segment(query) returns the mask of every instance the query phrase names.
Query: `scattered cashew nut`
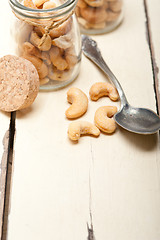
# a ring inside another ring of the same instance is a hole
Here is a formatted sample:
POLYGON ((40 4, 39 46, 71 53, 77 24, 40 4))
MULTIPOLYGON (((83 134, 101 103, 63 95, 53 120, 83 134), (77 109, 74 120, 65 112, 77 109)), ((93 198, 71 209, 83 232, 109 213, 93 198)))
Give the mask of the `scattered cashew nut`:
POLYGON ((50 50, 52 42, 51 41, 51 37, 48 35, 47 35, 45 40, 43 44, 39 47, 39 46, 41 39, 35 31, 33 31, 31 32, 30 41, 31 43, 38 48, 43 51, 47 51, 50 50))
POLYGON ((103 106, 99 108, 98 108, 95 114, 94 121, 95 121, 95 125, 102 131, 106 133, 113 133, 116 129, 116 124, 113 118, 111 118, 117 111, 117 107, 113 106, 103 106))
POLYGON ((90 87, 90 92, 89 92, 91 100, 96 101, 101 97, 105 96, 109 96, 109 97, 112 101, 116 101, 119 97, 118 93, 115 87, 110 84, 111 83, 103 82, 100 82, 93 84, 91 88, 90 87))
POLYGON ((72 119, 77 118, 81 116, 87 111, 88 107, 88 99, 85 93, 79 89, 77 88, 73 87, 69 89, 67 93, 67 99, 69 103, 72 103, 72 105, 67 109, 65 113, 67 118, 72 119))
POLYGON ((100 132, 98 128, 93 124, 89 122, 85 121, 73 121, 75 122, 70 123, 68 130, 68 136, 71 140, 76 141, 81 137, 79 136, 86 134, 90 134, 97 137, 100 135, 100 132))

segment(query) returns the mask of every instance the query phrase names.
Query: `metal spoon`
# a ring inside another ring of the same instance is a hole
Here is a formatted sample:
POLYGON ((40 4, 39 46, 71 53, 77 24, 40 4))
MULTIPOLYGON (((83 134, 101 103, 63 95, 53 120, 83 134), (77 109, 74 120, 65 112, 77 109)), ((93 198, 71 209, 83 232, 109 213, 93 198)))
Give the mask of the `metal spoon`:
POLYGON ((143 108, 137 108, 130 106, 127 100, 123 90, 119 82, 109 68, 102 57, 101 53, 97 46, 97 44, 94 40, 87 36, 83 35, 82 36, 82 48, 84 55, 94 62, 109 78, 113 84, 114 84, 118 91, 121 102, 121 107, 120 111, 115 114, 114 118, 117 124, 121 126, 123 128, 127 130, 135 133, 144 134, 152 134, 156 132, 160 129, 160 119, 158 115, 154 112, 151 110, 143 108))

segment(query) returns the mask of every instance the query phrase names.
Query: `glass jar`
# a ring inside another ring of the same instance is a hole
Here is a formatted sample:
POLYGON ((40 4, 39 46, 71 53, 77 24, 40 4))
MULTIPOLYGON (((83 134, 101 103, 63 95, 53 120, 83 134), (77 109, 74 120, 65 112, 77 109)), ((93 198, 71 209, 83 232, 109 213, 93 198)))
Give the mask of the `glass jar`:
POLYGON ((78 0, 77 6, 76 9, 76 13, 80 26, 82 33, 89 34, 100 34, 112 31, 114 29, 120 24, 123 18, 123 0, 78 0))
POLYGON ((81 41, 79 27, 74 12, 76 4, 76 0, 68 0, 65 2, 62 0, 58 0, 55 2, 43 0, 21 0, 9 0, 14 16, 14 22, 12 28, 12 35, 14 39, 15 49, 15 54, 25 58, 33 63, 37 70, 40 78, 40 90, 51 90, 58 89, 67 85, 73 81, 77 77, 80 68, 81 54, 81 41))

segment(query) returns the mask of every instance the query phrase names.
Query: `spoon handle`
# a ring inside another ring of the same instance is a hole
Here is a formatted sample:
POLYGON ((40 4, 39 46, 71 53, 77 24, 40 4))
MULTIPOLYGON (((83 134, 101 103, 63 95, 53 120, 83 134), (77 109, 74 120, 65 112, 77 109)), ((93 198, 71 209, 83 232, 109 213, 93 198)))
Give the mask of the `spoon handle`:
POLYGON ((109 78, 112 83, 114 84, 118 91, 121 102, 121 108, 126 105, 128 104, 128 102, 125 95, 123 90, 119 82, 108 66, 104 60, 98 47, 97 48, 97 43, 89 37, 84 35, 82 35, 82 48, 84 55, 94 62, 109 78))

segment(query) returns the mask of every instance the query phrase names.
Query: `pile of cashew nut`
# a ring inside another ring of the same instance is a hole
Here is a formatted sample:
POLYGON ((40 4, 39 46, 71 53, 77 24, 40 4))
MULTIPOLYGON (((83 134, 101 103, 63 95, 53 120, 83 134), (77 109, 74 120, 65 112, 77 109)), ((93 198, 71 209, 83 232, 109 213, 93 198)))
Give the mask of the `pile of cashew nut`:
MULTIPOLYGON (((94 118, 94 123, 96 124, 93 124, 87 121, 74 121, 69 124, 68 132, 68 136, 71 140, 76 141, 80 138, 81 135, 92 135, 96 137, 100 136, 100 131, 110 134, 116 131, 116 124, 113 118, 112 118, 117 111, 117 107, 113 106, 102 106, 96 110, 94 118)), ((67 95, 67 99, 70 104, 71 102, 71 106, 66 110, 65 114, 67 118, 72 120, 76 119, 80 117, 86 113, 88 108, 88 99, 85 93, 81 90, 77 88, 73 87, 68 90, 67 95)), ((118 93, 115 87, 110 84, 110 83, 103 82, 100 82, 93 84, 89 92, 90 96, 90 100, 97 101, 100 97, 107 96, 113 101, 117 101, 119 97, 118 93)))
POLYGON ((122 0, 78 0, 76 11, 76 13, 79 22, 82 27, 86 29, 103 29, 108 26, 107 25, 117 21, 122 11, 122 0))
MULTIPOLYGON (((73 69, 77 63, 77 55, 75 49, 74 42, 73 44, 74 34, 72 28, 73 25, 72 16, 56 28, 51 29, 44 42, 40 44, 43 37, 45 33, 45 23, 38 19, 37 26, 21 21, 19 28, 19 35, 17 36, 18 48, 18 55, 23 57, 33 63, 37 70, 39 75, 41 85, 47 84, 50 80, 53 81, 65 81, 70 79, 73 69)), ((48 9, 56 7, 56 3, 48 0, 24 0, 23 2, 24 6, 34 9, 48 9)))

